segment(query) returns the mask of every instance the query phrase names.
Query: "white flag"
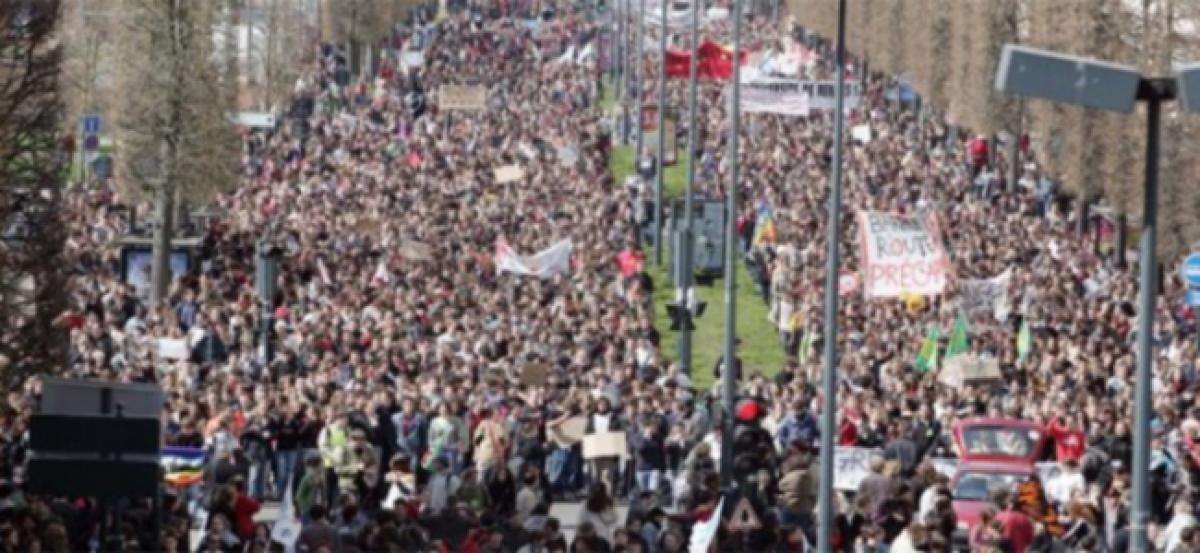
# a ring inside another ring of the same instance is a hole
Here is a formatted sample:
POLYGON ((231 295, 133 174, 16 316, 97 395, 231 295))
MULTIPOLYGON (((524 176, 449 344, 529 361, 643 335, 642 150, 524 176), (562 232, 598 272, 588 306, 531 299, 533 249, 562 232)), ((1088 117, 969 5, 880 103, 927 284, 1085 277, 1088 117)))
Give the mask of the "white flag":
POLYGON ((285 493, 281 503, 281 507, 279 517, 272 528, 271 539, 285 546, 285 553, 294 553, 295 545, 301 530, 301 525, 295 516, 291 480, 289 476, 285 489, 285 493))
POLYGON ((518 255, 507 243, 504 239, 497 239, 495 261, 498 273, 509 272, 542 278, 550 278, 556 275, 570 272, 570 258, 573 246, 570 239, 562 240, 535 254, 527 256, 518 255))
POLYGON ((392 279, 384 261, 381 259, 371 280, 371 284, 378 286, 387 285, 391 283, 392 279))
POLYGON ((717 533, 720 523, 723 505, 723 497, 718 503, 711 517, 707 521, 693 525, 689 546, 688 553, 708 553, 709 548, 717 533))

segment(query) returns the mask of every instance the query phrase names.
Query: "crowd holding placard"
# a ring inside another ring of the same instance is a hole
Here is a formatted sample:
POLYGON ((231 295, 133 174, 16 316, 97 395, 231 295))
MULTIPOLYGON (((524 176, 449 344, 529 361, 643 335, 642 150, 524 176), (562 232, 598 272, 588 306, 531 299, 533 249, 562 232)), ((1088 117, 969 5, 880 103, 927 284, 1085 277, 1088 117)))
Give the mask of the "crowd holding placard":
MULTIPOLYGON (((646 274, 640 240, 652 186, 614 181, 607 162, 621 129, 599 105, 609 83, 600 77, 602 11, 569 3, 510 1, 396 31, 377 75, 355 80, 337 48, 316 44, 288 117, 274 131, 247 133, 238 190, 220 197, 195 271, 175 275, 167 302, 150 307, 120 272, 120 238, 132 224, 111 184, 67 199, 73 308, 59 319, 71 330, 70 377, 157 382, 167 394, 168 493, 163 547, 170 551, 359 551, 680 552, 711 532, 720 551, 808 551, 815 529, 821 328, 832 116, 818 101, 797 109, 743 109, 737 228, 740 252, 766 302, 788 360, 781 368, 732 363, 741 378, 732 464, 740 490, 723 508, 749 500, 760 527, 739 532, 704 524, 720 502, 721 406, 662 352, 653 295, 674 292, 646 274), (275 298, 255 297, 255 244, 264 237, 283 252, 275 298), (258 359, 264 311, 258 300, 269 302, 273 360, 258 359), (267 500, 283 500, 283 515, 273 528, 253 518, 267 500), (552 504, 581 500, 577 520, 551 517, 552 504)), ((836 547, 838 551, 949 551, 957 543, 974 551, 1125 551, 1128 543, 1136 267, 1121 268, 1075 231, 1072 211, 1029 152, 1018 183, 1002 183, 1004 155, 978 157, 978 142, 887 98, 891 78, 855 75, 857 96, 846 130, 844 205, 841 248, 836 547), (979 472, 975 459, 1025 458, 1028 473, 979 472), (973 426, 983 417, 1023 426, 973 426)), ((1170 553, 1200 549, 1200 440, 1197 315, 1181 302, 1185 287, 1168 272, 1156 315, 1152 537, 1170 553)), ((85 498, 50 499, 22 492, 27 422, 40 385, 33 380, 7 398, 16 409, 1 419, 0 548, 15 551, 143 550, 153 514, 142 503, 126 504, 105 545, 98 543, 98 506, 85 498)), ((700 89, 696 193, 719 199, 728 180, 729 15, 708 18, 700 37, 709 56, 700 89)), ((766 79, 826 82, 831 74, 827 42, 758 15, 744 23, 745 64, 766 79)), ((687 99, 685 27, 670 25, 669 103, 683 113, 687 99)), ((646 48, 642 91, 649 102, 658 96, 656 52, 646 48)))

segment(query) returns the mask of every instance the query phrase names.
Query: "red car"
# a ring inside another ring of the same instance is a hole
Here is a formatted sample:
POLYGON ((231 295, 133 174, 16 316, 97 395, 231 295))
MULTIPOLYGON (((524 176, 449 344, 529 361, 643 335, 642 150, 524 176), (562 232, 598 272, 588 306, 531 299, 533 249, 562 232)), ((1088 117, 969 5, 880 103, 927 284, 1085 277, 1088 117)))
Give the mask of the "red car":
POLYGON ((959 421, 953 429, 954 445, 959 458, 957 470, 950 486, 953 497, 953 508, 956 514, 958 529, 954 538, 955 545, 966 545, 968 530, 978 522, 980 513, 991 503, 992 492, 1002 489, 1013 490, 1037 471, 1036 464, 1047 452, 1047 437, 1042 425, 1028 421, 1015 419, 992 419, 976 418, 959 421))

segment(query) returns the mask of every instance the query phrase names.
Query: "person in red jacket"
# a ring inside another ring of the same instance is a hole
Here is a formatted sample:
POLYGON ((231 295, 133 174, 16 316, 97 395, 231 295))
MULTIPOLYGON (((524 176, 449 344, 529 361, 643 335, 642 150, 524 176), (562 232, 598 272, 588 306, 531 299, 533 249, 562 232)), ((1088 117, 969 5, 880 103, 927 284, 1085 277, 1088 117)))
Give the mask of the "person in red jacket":
POLYGON ((1075 415, 1060 411, 1046 426, 1047 435, 1054 439, 1056 451, 1056 459, 1060 462, 1070 459, 1077 461, 1081 458, 1086 448, 1086 436, 1079 426, 1078 420, 1075 415))
POLYGON ((244 541, 252 539, 254 531, 254 515, 259 511, 261 507, 258 501, 246 494, 246 487, 245 480, 240 476, 233 479, 235 494, 234 512, 235 516, 234 524, 236 533, 244 541))

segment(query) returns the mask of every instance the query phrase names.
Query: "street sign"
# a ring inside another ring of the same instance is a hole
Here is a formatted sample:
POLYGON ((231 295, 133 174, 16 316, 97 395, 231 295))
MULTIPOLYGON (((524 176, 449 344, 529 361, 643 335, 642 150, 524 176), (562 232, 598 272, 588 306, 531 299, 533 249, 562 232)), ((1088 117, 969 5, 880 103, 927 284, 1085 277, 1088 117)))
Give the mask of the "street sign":
POLYGON ((748 498, 743 497, 736 506, 729 519, 728 527, 732 532, 754 531, 760 529, 762 525, 760 520, 751 503, 748 498))
POLYGON ((1200 287, 1200 253, 1192 253, 1184 259, 1181 269, 1182 277, 1189 287, 1200 287))
POLYGON ((96 114, 87 114, 83 120, 83 130, 85 134, 92 135, 99 134, 102 127, 102 121, 100 116, 96 114))
POLYGON ((1185 301, 1187 305, 1192 307, 1196 307, 1200 306, 1200 288, 1189 288, 1186 292, 1185 297, 1185 301))
POLYGON ((83 143, 84 149, 89 152, 98 150, 100 143, 98 135, 94 134, 86 134, 83 143))

